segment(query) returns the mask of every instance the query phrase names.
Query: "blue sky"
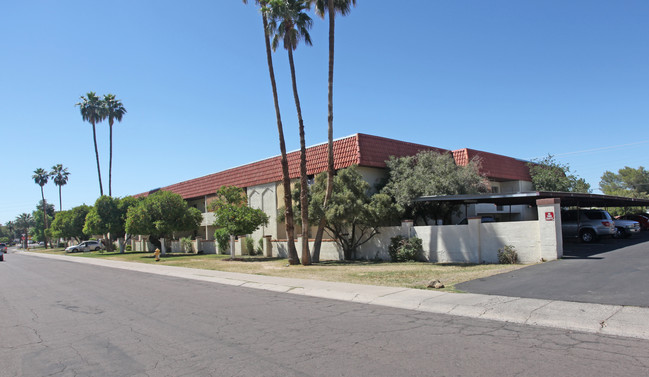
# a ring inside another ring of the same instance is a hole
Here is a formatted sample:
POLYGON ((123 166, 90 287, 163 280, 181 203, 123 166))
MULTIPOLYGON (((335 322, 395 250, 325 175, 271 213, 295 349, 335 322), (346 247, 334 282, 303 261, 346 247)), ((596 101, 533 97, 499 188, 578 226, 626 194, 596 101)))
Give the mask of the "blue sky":
MULTIPOLYGON (((334 137, 365 133, 449 149, 472 148, 523 159, 540 158, 550 153, 596 188, 603 171, 647 165, 649 100, 649 2, 644 0, 588 1, 515 0, 407 1, 360 0, 349 16, 337 19, 334 97, 334 137)), ((31 178, 34 170, 61 163, 71 171, 69 183, 63 187, 63 210, 84 203, 92 205, 99 194, 91 126, 83 121, 75 104, 87 91, 116 94, 129 112, 114 130, 113 196, 127 196, 279 154, 274 110, 265 56, 260 15, 253 5, 236 0, 138 1, 24 1, 0 3, 1 66, 0 97, 0 138, 2 142, 0 201, 0 224, 13 219, 22 212, 32 212, 40 198, 40 189, 31 178)), ((312 47, 301 45, 294 55, 308 146, 326 141, 327 113, 327 23, 313 15, 312 47)), ((299 148, 296 116, 285 49, 273 54, 288 150, 299 148)), ((97 126, 105 192, 108 184, 108 126, 97 126)), ((58 207, 58 189, 52 182, 45 187, 46 199, 58 207)))

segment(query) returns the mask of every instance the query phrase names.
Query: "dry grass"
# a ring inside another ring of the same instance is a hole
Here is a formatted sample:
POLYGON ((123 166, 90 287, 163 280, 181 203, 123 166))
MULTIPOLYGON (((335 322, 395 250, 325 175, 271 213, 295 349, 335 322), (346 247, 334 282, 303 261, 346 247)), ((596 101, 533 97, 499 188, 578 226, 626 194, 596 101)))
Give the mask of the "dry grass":
MULTIPOLYGON (((525 267, 525 265, 469 264, 437 264, 417 262, 400 263, 361 261, 348 262, 338 261, 329 261, 309 266, 288 266, 287 259, 248 257, 230 260, 228 255, 168 254, 157 263, 167 265, 272 276, 377 285, 425 289, 428 281, 438 279, 446 286, 444 290, 455 291, 454 284, 507 272, 525 267)), ((104 253, 91 252, 87 253, 67 254, 76 257, 86 257, 144 263, 156 263, 152 253, 104 253)), ((61 254, 65 254, 61 249, 48 250, 39 250, 34 251, 61 254)))

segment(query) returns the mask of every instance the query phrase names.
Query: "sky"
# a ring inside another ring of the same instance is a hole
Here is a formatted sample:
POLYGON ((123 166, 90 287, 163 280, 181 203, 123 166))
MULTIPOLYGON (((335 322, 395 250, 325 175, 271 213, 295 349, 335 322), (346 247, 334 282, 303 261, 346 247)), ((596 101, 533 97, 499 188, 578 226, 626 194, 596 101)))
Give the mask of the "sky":
MULTIPOLYGON (((645 0, 513 0, 415 1, 359 0, 348 16, 336 18, 334 101, 334 138, 363 133, 449 149, 471 148, 526 160, 552 155, 589 183, 596 193, 603 172, 649 165, 649 3, 645 0)), ((76 103, 89 91, 115 94, 127 110, 122 122, 114 124, 112 196, 127 196, 279 155, 277 128, 265 52, 261 16, 253 1, 245 5, 240 0, 132 1, 0 1, 0 152, 0 224, 13 220, 21 213, 32 213, 41 198, 40 188, 32 179, 33 170, 61 164, 71 172, 68 184, 62 187, 62 210, 95 202, 99 189, 91 125, 82 119, 76 103)), ((327 85, 328 23, 312 13, 311 46, 300 44, 294 55, 308 146, 327 142, 327 85)), ((279 48, 273 55, 288 151, 299 149, 298 127, 286 50, 279 48)), ((96 125, 104 191, 108 191, 109 125, 103 123, 96 125)), ((51 182, 44 187, 45 198, 59 209, 58 187, 51 182)))

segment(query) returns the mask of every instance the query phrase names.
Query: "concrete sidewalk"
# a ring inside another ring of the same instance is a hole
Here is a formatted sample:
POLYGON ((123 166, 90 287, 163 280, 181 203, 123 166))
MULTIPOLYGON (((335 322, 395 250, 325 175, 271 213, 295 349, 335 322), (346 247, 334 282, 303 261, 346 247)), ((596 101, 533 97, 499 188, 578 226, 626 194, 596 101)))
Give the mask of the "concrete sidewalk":
POLYGON ((442 292, 426 290, 365 285, 256 275, 170 266, 117 261, 25 252, 19 254, 149 273, 271 291, 405 309, 515 323, 541 326, 610 335, 649 339, 649 308, 569 302, 563 301, 521 298, 501 296, 442 292))

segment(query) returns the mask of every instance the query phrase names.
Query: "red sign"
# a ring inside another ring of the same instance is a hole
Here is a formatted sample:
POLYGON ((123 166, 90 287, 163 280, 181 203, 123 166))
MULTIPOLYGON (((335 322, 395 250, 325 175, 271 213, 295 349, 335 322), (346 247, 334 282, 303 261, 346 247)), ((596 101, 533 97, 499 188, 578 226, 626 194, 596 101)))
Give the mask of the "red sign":
POLYGON ((545 220, 548 221, 554 221, 554 212, 545 212, 545 220))

